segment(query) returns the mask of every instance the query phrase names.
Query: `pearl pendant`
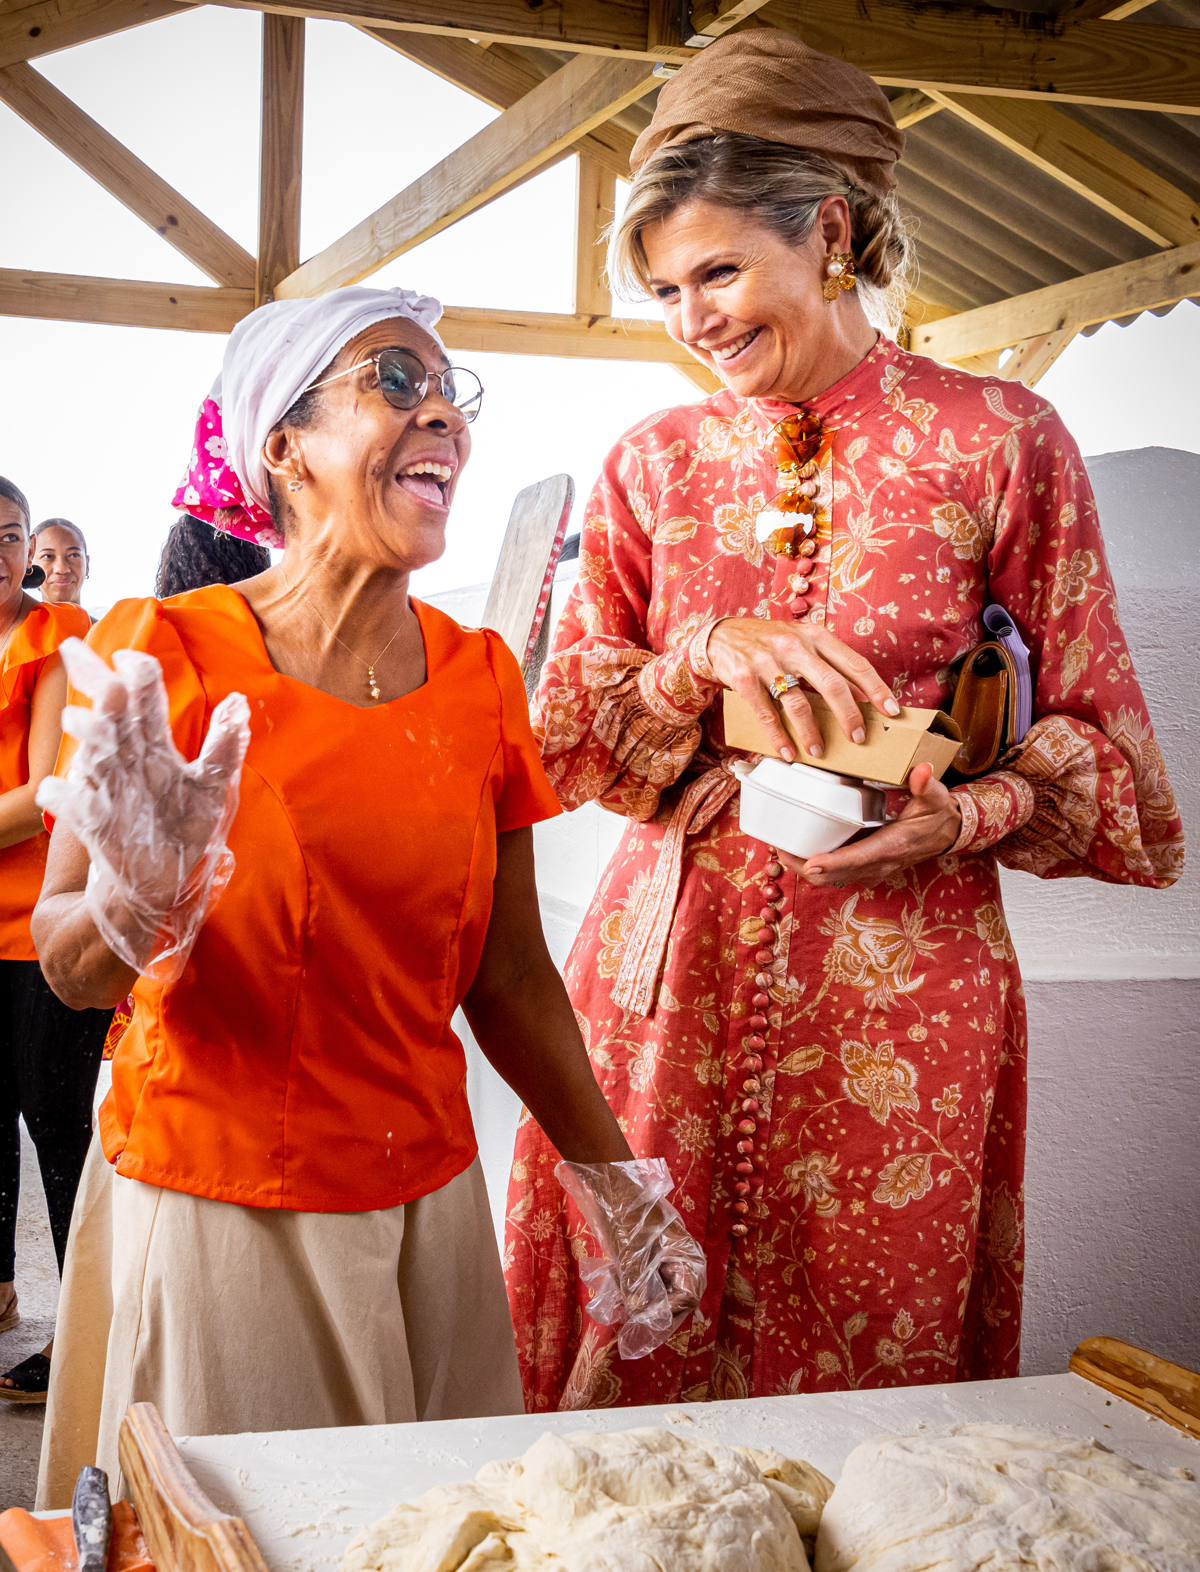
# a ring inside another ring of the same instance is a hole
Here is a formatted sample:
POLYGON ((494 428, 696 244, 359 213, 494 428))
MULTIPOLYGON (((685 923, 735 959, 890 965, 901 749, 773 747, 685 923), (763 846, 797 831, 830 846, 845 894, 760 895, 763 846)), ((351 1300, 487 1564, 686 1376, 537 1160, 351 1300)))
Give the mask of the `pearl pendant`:
POLYGON ((373 701, 377 701, 380 697, 380 690, 378 686, 373 667, 368 667, 368 673, 369 695, 373 701))

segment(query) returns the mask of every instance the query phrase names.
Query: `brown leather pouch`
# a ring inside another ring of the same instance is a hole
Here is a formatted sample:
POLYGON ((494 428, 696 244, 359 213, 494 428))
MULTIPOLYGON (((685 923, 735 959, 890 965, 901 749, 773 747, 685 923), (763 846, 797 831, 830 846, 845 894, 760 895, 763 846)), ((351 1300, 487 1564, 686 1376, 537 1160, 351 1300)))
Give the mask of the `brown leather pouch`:
POLYGON ((975 647, 963 660, 950 712, 960 728, 964 741, 945 778, 949 783, 951 775, 962 781, 973 779, 987 772, 1016 738, 1017 671, 1013 656, 1003 643, 987 641, 975 647))

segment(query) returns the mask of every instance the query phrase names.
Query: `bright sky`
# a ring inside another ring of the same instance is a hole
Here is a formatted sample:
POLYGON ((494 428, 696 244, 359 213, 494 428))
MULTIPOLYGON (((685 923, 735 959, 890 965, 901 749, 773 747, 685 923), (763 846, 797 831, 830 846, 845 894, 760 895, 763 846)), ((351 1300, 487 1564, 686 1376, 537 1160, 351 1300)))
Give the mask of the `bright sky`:
MULTIPOLYGON (((196 407, 219 368, 224 340, 216 336, 0 318, 0 471, 26 490, 36 519, 70 517, 86 530, 93 557, 86 603, 104 607, 123 595, 149 593, 175 487, 189 451, 196 407)), ((37 61, 35 66, 250 251, 255 251, 261 19, 257 13, 206 7, 37 61)), ((487 580, 493 569, 513 495, 532 481, 563 470, 574 475, 579 508, 606 452, 623 430, 654 410, 700 396, 667 367, 463 353, 488 390, 471 460, 459 488, 446 556, 418 577, 425 592, 487 580)), ((302 255, 328 244, 492 119, 494 112, 346 24, 308 22, 302 255)), ((203 284, 206 277, 0 104, 0 267, 203 284)), ((1171 314, 1076 340, 1038 387, 1058 407, 1087 454, 1156 444, 1200 451, 1194 367, 1200 362, 1200 312, 1185 304, 1171 314)), ((375 274, 376 281, 419 288, 455 305, 570 311, 574 162, 569 160, 375 274)))

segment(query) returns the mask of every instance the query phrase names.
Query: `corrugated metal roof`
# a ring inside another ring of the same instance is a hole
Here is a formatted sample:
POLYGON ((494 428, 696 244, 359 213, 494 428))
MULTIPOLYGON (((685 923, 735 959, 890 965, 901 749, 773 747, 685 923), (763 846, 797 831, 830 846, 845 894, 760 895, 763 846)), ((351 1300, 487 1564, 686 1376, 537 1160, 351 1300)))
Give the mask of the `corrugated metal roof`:
POLYGON ((1154 253, 1154 243, 958 117, 944 111, 911 127, 898 175, 901 206, 915 224, 922 296, 963 311, 1154 253))

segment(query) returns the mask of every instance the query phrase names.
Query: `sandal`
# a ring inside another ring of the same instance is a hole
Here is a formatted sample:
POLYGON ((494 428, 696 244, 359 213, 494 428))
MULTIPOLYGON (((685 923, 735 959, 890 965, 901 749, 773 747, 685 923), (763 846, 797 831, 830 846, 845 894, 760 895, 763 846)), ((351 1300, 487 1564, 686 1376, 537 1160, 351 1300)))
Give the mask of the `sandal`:
POLYGON ((21 1317, 14 1298, 10 1303, 13 1307, 0 1314, 0 1333, 13 1329, 20 1323, 21 1317))
POLYGON ((51 1360, 42 1354, 37 1352, 2 1374, 5 1378, 13 1380, 18 1384, 12 1387, 0 1386, 0 1400, 24 1404, 44 1404, 47 1400, 51 1360))

